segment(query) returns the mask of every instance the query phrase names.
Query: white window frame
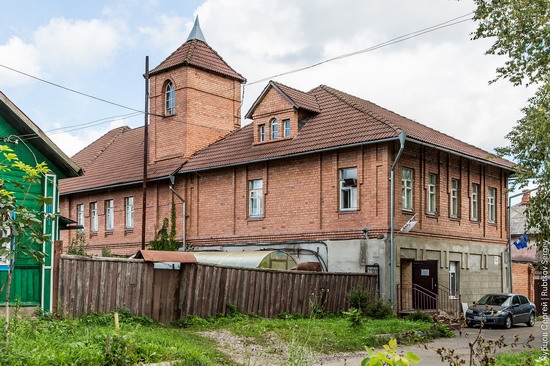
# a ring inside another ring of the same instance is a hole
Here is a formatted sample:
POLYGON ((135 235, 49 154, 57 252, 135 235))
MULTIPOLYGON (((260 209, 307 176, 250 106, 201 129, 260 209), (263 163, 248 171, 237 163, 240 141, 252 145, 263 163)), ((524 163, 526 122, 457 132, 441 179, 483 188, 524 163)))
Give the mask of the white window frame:
POLYGON ((283 136, 286 138, 290 137, 290 119, 287 119, 283 120, 283 136))
POLYGON ((460 184, 460 180, 458 179, 453 179, 455 178, 451 179, 450 206, 450 213, 449 211, 450 216, 454 218, 458 218, 459 216, 459 198, 460 184), (456 187, 455 185, 456 182, 456 187))
POLYGON ((459 288, 459 262, 457 261, 450 261, 449 264, 449 298, 454 299, 458 298, 459 288))
POLYGON ((413 170, 409 168, 402 168, 402 210, 413 211, 413 170))
POLYGON ((97 202, 91 202, 90 205, 90 231, 96 233, 98 232, 98 217, 97 202))
POLYGON ((249 217, 254 218, 263 217, 263 179, 255 179, 253 180, 249 180, 249 217))
POLYGON ((357 211, 357 167, 351 167, 339 169, 339 211, 357 211))
POLYGON ((112 199, 108 199, 110 200, 105 200, 105 230, 108 231, 113 231, 114 229, 114 200, 112 199))
POLYGON ((170 116, 175 115, 175 88, 174 83, 170 80, 166 83, 164 91, 165 112, 165 116, 170 116))
POLYGON ((494 224, 496 221, 496 188, 492 187, 488 187, 487 201, 488 207, 487 215, 488 221, 489 223, 494 224))
POLYGON ((437 213, 437 174, 433 173, 429 173, 428 176, 428 198, 427 213, 433 215, 437 213))
POLYGON ((479 221, 479 184, 475 183, 472 184, 471 206, 471 219, 474 221, 479 221))
MULTIPOLYGON (((0 255, 0 271, 8 271, 11 263, 11 260, 7 260, 7 256, 0 255)), ((8 242, 6 242, 1 245, 2 248, 6 248, 8 252, 12 249, 15 238, 11 238, 13 239, 8 242)), ((4 234, 8 237, 11 233, 11 227, 7 226, 1 231, 0 232, 0 236, 4 236, 4 234)), ((9 216, 13 219, 15 215, 15 213, 11 212, 9 216)))
POLYGON ((259 142, 265 142, 266 140, 266 133, 265 128, 266 128, 265 124, 261 124, 263 125, 259 125, 258 131, 259 137, 259 142))
POLYGON ((77 214, 77 224, 80 226, 84 227, 85 225, 84 204, 77 204, 76 208, 77 214))
POLYGON ((134 197, 132 196, 127 196, 129 197, 125 197, 125 228, 128 229, 133 229, 134 227, 134 197))
POLYGON ((278 131, 278 121, 275 117, 274 119, 272 119, 270 124, 271 132, 271 140, 277 140, 279 132, 278 131))

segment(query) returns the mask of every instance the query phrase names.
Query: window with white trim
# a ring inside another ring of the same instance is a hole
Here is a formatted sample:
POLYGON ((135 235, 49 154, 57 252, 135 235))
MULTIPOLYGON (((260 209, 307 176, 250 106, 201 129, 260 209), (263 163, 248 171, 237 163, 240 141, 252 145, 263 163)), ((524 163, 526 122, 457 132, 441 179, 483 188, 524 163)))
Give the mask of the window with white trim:
POLYGON ((125 197, 125 228, 128 229, 132 229, 134 226, 134 200, 133 196, 128 196, 130 197, 125 197))
POLYGON ((271 140, 276 140, 278 137, 278 121, 275 117, 274 120, 273 118, 270 125, 271 129, 271 140))
POLYGON ((170 116, 175 115, 175 89, 174 85, 172 81, 168 81, 166 84, 164 92, 165 100, 165 116, 170 116))
POLYGON ((451 181, 450 204, 450 216, 456 218, 460 217, 459 216, 459 204, 460 184, 460 180, 456 179, 452 179, 451 181))
POLYGON ((496 221, 496 188, 490 187, 488 189, 488 197, 487 195, 488 201, 488 209, 487 213, 488 217, 488 222, 491 223, 495 223, 496 221))
POLYGON ((413 210, 413 174, 412 169, 408 168, 403 168, 402 173, 402 210, 413 210))
POLYGON ((80 226, 84 227, 84 219, 85 221, 84 214, 84 205, 82 204, 77 204, 76 208, 77 210, 77 224, 80 226))
POLYGON ((290 120, 288 119, 284 120, 283 121, 283 136, 286 138, 290 137, 290 120))
POLYGON ((437 175, 433 173, 429 173, 428 176, 428 196, 427 213, 430 214, 436 214, 437 210, 437 175))
POLYGON ((108 200, 105 200, 105 230, 108 231, 112 231, 114 228, 114 203, 112 199, 108 200))
POLYGON ((249 180, 249 217, 263 217, 263 184, 262 179, 249 180))
POLYGON ((357 168, 346 168, 340 169, 339 186, 340 184, 340 211, 350 211, 357 210, 357 168))
MULTIPOLYGON (((13 246, 14 239, 12 236, 12 240, 5 242, 0 245, 0 248, 5 248, 6 252, 5 256, 0 254, 0 271, 8 271, 10 264, 9 253, 13 246)), ((11 234, 11 230, 10 226, 6 225, 0 229, 0 237, 9 237, 11 234)), ((15 216, 15 213, 8 213, 12 220, 15 216)), ((7 216, 3 218, 3 222, 9 221, 7 216)))
POLYGON ((91 202, 90 205, 90 231, 93 232, 97 232, 98 230, 98 217, 97 202, 91 202))
POLYGON ((455 298, 458 296, 459 290, 459 272, 458 274, 459 266, 459 262, 455 261, 450 261, 449 264, 449 288, 450 292, 449 297, 451 298, 455 298))
POLYGON ((472 183, 471 205, 471 219, 474 221, 479 221, 479 184, 474 183, 473 185, 472 183))
POLYGON ((266 141, 266 137, 265 124, 263 124, 258 126, 258 130, 259 142, 264 142, 266 141))

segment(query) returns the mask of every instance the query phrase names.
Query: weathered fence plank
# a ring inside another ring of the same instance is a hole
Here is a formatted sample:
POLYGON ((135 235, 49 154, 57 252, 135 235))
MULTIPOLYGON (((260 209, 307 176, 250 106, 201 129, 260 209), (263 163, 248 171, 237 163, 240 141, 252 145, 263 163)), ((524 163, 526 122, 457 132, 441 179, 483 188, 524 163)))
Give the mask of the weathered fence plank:
POLYGON ((92 258, 66 255, 60 257, 59 296, 65 315, 76 317, 92 312, 110 312, 125 306, 137 315, 145 315, 161 322, 169 322, 193 315, 205 317, 225 313, 229 303, 241 311, 266 317, 274 317, 284 312, 309 315, 313 301, 330 313, 337 313, 348 308, 346 295, 357 287, 367 291, 376 291, 376 276, 371 274, 304 272, 238 268, 199 264, 182 264, 180 270, 164 269, 155 269, 152 263, 134 259, 92 258))

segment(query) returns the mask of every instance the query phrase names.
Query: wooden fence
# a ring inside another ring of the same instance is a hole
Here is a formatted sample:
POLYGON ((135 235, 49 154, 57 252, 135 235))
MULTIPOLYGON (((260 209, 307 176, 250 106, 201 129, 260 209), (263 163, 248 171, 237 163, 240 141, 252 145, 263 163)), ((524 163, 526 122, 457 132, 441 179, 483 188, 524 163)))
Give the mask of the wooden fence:
POLYGON ((77 317, 86 313, 109 312, 122 307, 129 308, 135 315, 145 315, 161 322, 170 322, 191 315, 203 317, 225 313, 228 304, 233 304, 240 311, 265 317, 274 317, 281 313, 309 314, 311 304, 321 305, 328 313, 336 313, 347 309, 346 294, 356 288, 372 291, 376 290, 376 275, 353 273, 327 273, 250 269, 200 264, 182 264, 180 270, 155 269, 153 263, 132 259, 92 258, 66 255, 62 255, 60 262, 59 291, 59 310, 66 315, 77 317))

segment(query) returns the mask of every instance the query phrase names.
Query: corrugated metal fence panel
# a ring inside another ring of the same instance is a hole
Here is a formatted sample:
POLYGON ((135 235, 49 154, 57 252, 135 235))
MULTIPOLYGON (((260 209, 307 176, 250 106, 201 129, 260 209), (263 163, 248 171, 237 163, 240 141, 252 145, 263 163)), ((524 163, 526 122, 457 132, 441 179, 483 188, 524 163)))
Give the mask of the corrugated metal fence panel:
POLYGON ((89 313, 114 311, 122 307, 129 308, 135 315, 145 315, 161 322, 166 323, 192 315, 204 317, 226 313, 228 303, 233 305, 240 311, 265 317, 275 317, 282 313, 295 313, 308 315, 312 304, 320 305, 328 313, 337 313, 347 308, 346 294, 357 288, 372 291, 376 290, 376 276, 368 274, 303 272, 237 268, 200 264, 181 264, 181 270, 154 269, 153 264, 139 260, 96 258, 62 255, 60 260, 59 295, 62 306, 61 310, 65 315, 76 317, 89 313))

